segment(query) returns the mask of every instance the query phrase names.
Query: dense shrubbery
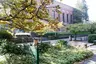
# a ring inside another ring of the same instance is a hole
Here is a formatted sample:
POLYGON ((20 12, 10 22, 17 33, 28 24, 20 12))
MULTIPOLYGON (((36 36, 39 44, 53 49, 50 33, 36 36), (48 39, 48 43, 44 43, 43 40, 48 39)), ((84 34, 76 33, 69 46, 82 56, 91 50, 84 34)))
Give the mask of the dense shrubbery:
POLYGON ((45 42, 47 43, 42 43, 38 44, 39 52, 41 53, 43 53, 49 50, 47 49, 51 47, 52 46, 48 43, 50 42, 45 42))
POLYGON ((92 34, 96 33, 96 23, 92 23, 86 24, 78 23, 80 24, 71 24, 66 26, 66 30, 74 34, 77 34, 79 32, 87 32, 92 34))
POLYGON ((5 30, 1 30, 0 33, 0 39, 4 39, 11 40, 12 39, 12 35, 7 31, 5 30))
MULTIPOLYGON (((48 51, 47 51, 41 55, 40 56, 40 64, 75 64, 73 63, 78 62, 90 57, 91 55, 92 57, 93 53, 89 51, 86 50, 76 49, 72 47, 68 46, 65 44, 66 45, 62 45, 61 49, 54 48, 56 47, 54 46, 50 46, 52 47, 48 48, 48 51)), ((63 41, 62 41, 57 42, 62 44, 63 41)))
POLYGON ((67 41, 62 40, 58 40, 58 41, 54 47, 57 49, 62 49, 62 47, 67 45, 67 41))
POLYGON ((92 43, 96 43, 94 40, 96 40, 96 34, 90 34, 88 37, 88 42, 92 43))
MULTIPOLYGON (((57 45, 53 46, 48 43, 39 43, 39 53, 40 51, 39 55, 40 54, 39 56, 40 60, 40 64, 53 64, 51 63, 60 64, 73 64, 74 62, 78 62, 87 58, 88 58, 93 55, 93 53, 89 51, 86 50, 76 49, 70 46, 68 46, 66 41, 60 40, 57 42, 57 45)), ((2 40, 1 42, 0 40, 1 45, 0 47, 1 53, 3 53, 5 55, 7 64, 35 64, 36 62, 35 58, 33 54, 30 54, 30 51, 29 46, 25 45, 17 45, 11 42, 9 42, 6 40, 2 40)))
POLYGON ((57 44, 58 43, 62 45, 67 45, 67 41, 62 40, 58 40, 57 44))
POLYGON ((29 45, 25 45, 21 44, 23 45, 18 45, 13 42, 10 42, 6 40, 1 40, 0 42, 1 44, 0 49, 0 53, 4 55, 5 55, 5 57, 7 61, 6 60, 7 64, 35 64, 36 62, 36 60, 30 49, 29 45))

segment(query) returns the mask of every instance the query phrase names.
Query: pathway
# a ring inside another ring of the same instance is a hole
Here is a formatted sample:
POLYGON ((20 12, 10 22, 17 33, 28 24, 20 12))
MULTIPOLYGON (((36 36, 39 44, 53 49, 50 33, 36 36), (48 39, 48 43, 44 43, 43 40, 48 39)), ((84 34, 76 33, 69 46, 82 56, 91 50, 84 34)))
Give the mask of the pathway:
POLYGON ((96 64, 96 45, 92 46, 91 45, 88 49, 92 51, 94 53, 93 57, 89 59, 82 62, 81 64, 96 64))

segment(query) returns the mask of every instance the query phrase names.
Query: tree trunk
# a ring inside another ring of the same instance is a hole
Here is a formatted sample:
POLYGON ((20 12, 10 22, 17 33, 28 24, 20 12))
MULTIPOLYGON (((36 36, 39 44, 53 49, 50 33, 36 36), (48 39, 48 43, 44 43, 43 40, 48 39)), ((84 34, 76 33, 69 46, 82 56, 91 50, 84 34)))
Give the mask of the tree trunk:
POLYGON ((42 43, 42 36, 40 36, 40 43, 42 43))
POLYGON ((75 33, 74 37, 74 41, 78 40, 75 38, 77 38, 75 33))

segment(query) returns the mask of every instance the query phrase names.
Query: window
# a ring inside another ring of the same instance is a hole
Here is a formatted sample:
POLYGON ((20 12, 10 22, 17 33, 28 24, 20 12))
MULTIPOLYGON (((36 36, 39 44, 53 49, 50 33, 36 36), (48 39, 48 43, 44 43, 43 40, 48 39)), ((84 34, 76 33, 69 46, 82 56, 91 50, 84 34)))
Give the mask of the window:
POLYGON ((69 22, 68 17, 68 13, 67 16, 67 24, 69 22))
POLYGON ((65 14, 63 13, 62 19, 63 17, 63 22, 65 22, 65 14))
POLYGON ((72 24, 72 15, 70 15, 70 20, 72 24))

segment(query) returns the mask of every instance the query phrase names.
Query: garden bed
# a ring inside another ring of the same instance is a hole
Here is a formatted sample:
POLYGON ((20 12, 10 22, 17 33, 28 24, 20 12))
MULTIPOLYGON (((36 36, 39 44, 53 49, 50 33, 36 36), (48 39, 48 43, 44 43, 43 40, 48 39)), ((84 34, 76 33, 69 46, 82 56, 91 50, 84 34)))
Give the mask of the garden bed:
POLYGON ((84 50, 80 49, 77 49, 70 46, 67 46, 63 45, 60 49, 59 45, 58 47, 55 47, 51 46, 48 50, 48 51, 41 54, 40 55, 40 64, 74 64, 75 62, 79 62, 84 60, 87 59, 93 55, 94 54, 90 51, 86 50, 82 49, 84 50))

